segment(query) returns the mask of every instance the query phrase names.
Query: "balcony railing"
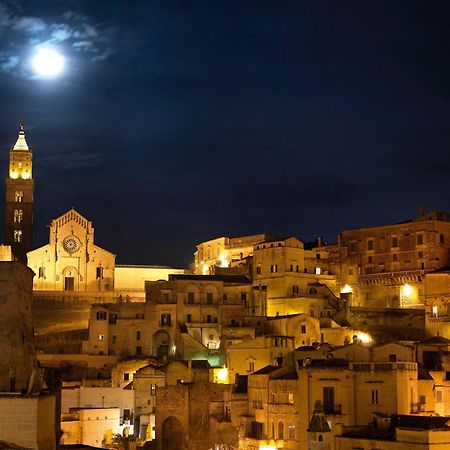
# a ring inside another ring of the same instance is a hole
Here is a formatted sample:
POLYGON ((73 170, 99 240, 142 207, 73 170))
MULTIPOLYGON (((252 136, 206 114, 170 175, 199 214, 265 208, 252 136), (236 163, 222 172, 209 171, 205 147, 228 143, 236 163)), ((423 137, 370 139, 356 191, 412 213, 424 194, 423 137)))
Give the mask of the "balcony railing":
POLYGON ((417 363, 413 362, 356 362, 354 363, 350 363, 350 367, 355 371, 379 371, 400 370, 404 370, 417 371, 417 363))
POLYGON ((340 404, 334 404, 332 405, 324 405, 324 413, 327 415, 342 415, 342 405, 340 404))

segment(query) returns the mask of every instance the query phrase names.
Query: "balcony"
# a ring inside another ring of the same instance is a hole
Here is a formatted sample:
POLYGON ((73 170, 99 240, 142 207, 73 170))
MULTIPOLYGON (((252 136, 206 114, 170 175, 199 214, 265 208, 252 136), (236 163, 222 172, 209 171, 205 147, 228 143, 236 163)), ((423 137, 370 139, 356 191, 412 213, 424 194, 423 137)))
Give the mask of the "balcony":
POLYGON ((411 414, 425 413, 425 404, 421 403, 411 403, 411 414))
POLYGON ((324 407, 324 411, 325 415, 331 415, 335 416, 338 415, 342 415, 342 405, 340 404, 333 404, 329 405, 325 404, 324 407))
POLYGON ((350 363, 350 368, 356 371, 381 371, 400 370, 417 371, 417 363, 413 362, 357 362, 355 363, 350 363))

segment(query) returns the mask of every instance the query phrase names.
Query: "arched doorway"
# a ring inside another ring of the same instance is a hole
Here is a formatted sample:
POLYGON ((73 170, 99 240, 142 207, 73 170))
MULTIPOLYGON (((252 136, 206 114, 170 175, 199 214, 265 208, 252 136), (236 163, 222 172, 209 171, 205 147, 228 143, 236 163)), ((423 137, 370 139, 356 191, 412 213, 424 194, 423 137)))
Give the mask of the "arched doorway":
POLYGON ((162 450, 179 450, 183 449, 184 435, 180 421, 174 416, 171 416, 164 420, 162 427, 162 450))
POLYGON ((62 273, 63 283, 63 290, 66 291, 75 291, 79 290, 79 274, 78 270, 74 267, 72 266, 68 266, 63 269, 62 273))
POLYGON ((153 336, 153 355, 159 358, 162 358, 168 356, 169 352, 170 340, 170 336, 167 332, 163 330, 158 330, 153 336))

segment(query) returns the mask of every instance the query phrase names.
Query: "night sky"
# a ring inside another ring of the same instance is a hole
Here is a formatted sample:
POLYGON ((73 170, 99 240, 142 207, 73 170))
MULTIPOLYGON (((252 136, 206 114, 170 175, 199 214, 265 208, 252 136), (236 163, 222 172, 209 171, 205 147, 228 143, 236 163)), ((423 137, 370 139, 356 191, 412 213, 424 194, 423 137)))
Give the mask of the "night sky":
MULTIPOLYGON (((415 217, 421 204, 428 210, 450 210, 450 2, 400 1, 203 1, 41 1, 0 0, 0 171, 6 175, 9 148, 15 142, 19 120, 25 120, 27 140, 34 152, 35 204, 35 247, 48 243, 48 223, 72 207, 94 222, 96 244, 116 254, 118 263, 187 266, 197 243, 217 237, 267 232, 309 241, 320 235, 332 243, 342 229, 395 222, 415 217), (30 69, 29 61, 37 46, 45 44, 58 50, 66 57, 66 67, 60 78, 39 79, 30 69)), ((4 186, 1 182, 0 198, 4 199, 4 186)))

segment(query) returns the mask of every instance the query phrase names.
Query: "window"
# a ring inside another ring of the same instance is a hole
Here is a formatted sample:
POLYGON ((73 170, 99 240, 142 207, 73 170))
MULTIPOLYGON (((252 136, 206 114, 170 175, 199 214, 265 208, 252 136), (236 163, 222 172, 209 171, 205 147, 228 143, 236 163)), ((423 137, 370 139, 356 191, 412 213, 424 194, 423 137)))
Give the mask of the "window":
POLYGON ((271 265, 271 273, 276 273, 277 271, 277 265, 271 265))
POLYGON ((195 293, 193 292, 188 292, 187 295, 187 303, 189 304, 193 304, 195 300, 195 293))
POLYGON ((97 321, 98 320, 106 320, 107 316, 107 313, 104 311, 98 311, 96 314, 97 321))
POLYGON ((22 230, 14 230, 14 242, 18 243, 22 242, 22 230))
POLYGON ((443 399, 442 390, 436 390, 436 403, 442 403, 443 401, 443 399))
POLYGON ((440 244, 444 244, 445 242, 445 238, 444 234, 441 233, 439 237, 439 242, 440 244))
POLYGON ((112 344, 116 344, 117 340, 117 336, 115 335, 113 335, 112 338, 112 344))
POLYGON ((368 263, 372 263, 373 262, 373 258, 374 257, 370 256, 368 258, 368 263))
POLYGON ((315 273, 316 275, 320 275, 321 273, 321 269, 320 267, 316 267, 315 269, 315 273))
POLYGON ((256 274, 260 275, 262 273, 262 269, 261 266, 257 266, 256 269, 256 274))
POLYGON ((206 295, 206 303, 208 304, 212 304, 213 302, 213 293, 209 292, 207 292, 206 295))
POLYGON ((438 307, 435 305, 433 305, 432 308, 432 317, 438 317, 438 307))
POLYGON ((101 334, 99 334, 99 341, 104 341, 105 335, 101 334))
POLYGON ((389 354, 389 361, 392 362, 396 362, 397 360, 397 355, 395 354, 389 354))
POLYGON ((393 237, 392 240, 391 247, 396 248, 394 247, 398 247, 398 239, 397 237, 393 237))
POLYGON ((14 210, 14 223, 21 223, 23 219, 23 210, 19 209, 20 210, 14 210))
POLYGON ((21 203, 22 201, 23 203, 23 191, 16 191, 15 194, 15 202, 21 203))
POLYGON ((301 325, 301 334, 306 334, 306 332, 307 328, 305 324, 303 325, 301 325))
POLYGON ((316 253, 316 259, 319 260, 321 259, 321 254, 320 253, 316 253))
POLYGON ((372 389, 371 397, 372 399, 372 405, 378 405, 379 403, 379 393, 378 389, 372 389))
POLYGON ((191 314, 187 314, 186 317, 186 323, 190 323, 192 319, 192 318, 191 314))
POLYGON ((250 362, 249 365, 249 371, 252 372, 255 370, 254 362, 250 362))
POLYGON ((116 324, 118 318, 118 314, 112 313, 110 313, 109 316, 109 324, 116 324))
POLYGON ((374 243, 373 239, 368 239, 367 242, 367 250, 371 251, 372 250, 374 249, 374 243))
POLYGON ((424 395, 420 395, 419 398, 419 403, 423 405, 425 405, 427 401, 426 400, 426 396, 424 395))
POLYGON ((136 355, 142 355, 142 347, 140 346, 136 346, 136 355))
POLYGON ((103 279, 103 268, 101 267, 97 267, 96 270, 96 279, 103 279))
POLYGON ((421 258, 423 258, 423 251, 419 251, 418 253, 418 257, 421 258))
POLYGON ((417 234, 417 245, 422 245, 424 242, 424 238, 423 234, 419 234, 418 236, 417 234))
POLYGON ((170 326, 171 324, 171 314, 169 313, 162 313, 160 319, 160 325, 163 326, 170 326))
POLYGON ((136 340, 138 340, 138 342, 141 338, 141 331, 136 331, 136 340))
POLYGON ((40 267, 39 270, 39 278, 45 278, 45 267, 40 267))
POLYGON ((144 313, 137 313, 136 315, 136 319, 144 319, 144 313))
POLYGON ((290 404, 294 404, 294 394, 292 393, 288 393, 288 403, 290 404))
POLYGON ((282 421, 279 421, 278 426, 278 439, 284 439, 284 425, 282 421))
POLYGON ((167 293, 163 293, 162 296, 163 303, 169 303, 170 301, 170 297, 169 293, 165 292, 167 293))
POLYGON ((155 396, 156 394, 156 389, 157 385, 155 384, 151 384, 150 389, 150 394, 151 396, 155 396))
POLYGON ((299 286, 297 285, 293 285, 292 288, 292 293, 295 294, 299 294, 299 286))
POLYGON ((323 387, 323 402, 324 410, 325 414, 333 414, 334 412, 334 387, 323 387))
POLYGON ((351 242, 350 245, 350 251, 351 253, 355 253, 357 250, 356 242, 351 242))
POLYGON ((124 373, 123 376, 124 381, 129 381, 130 378, 129 373, 124 373))
POLYGON ((393 255, 392 253, 392 257, 393 261, 397 261, 398 259, 398 254, 394 253, 393 255))
POLYGON ((247 293, 243 292, 241 292, 240 295, 240 299, 242 304, 245 305, 247 300, 247 293))
POLYGON ((288 428, 288 439, 295 439, 295 424, 292 422, 290 422, 288 428))

